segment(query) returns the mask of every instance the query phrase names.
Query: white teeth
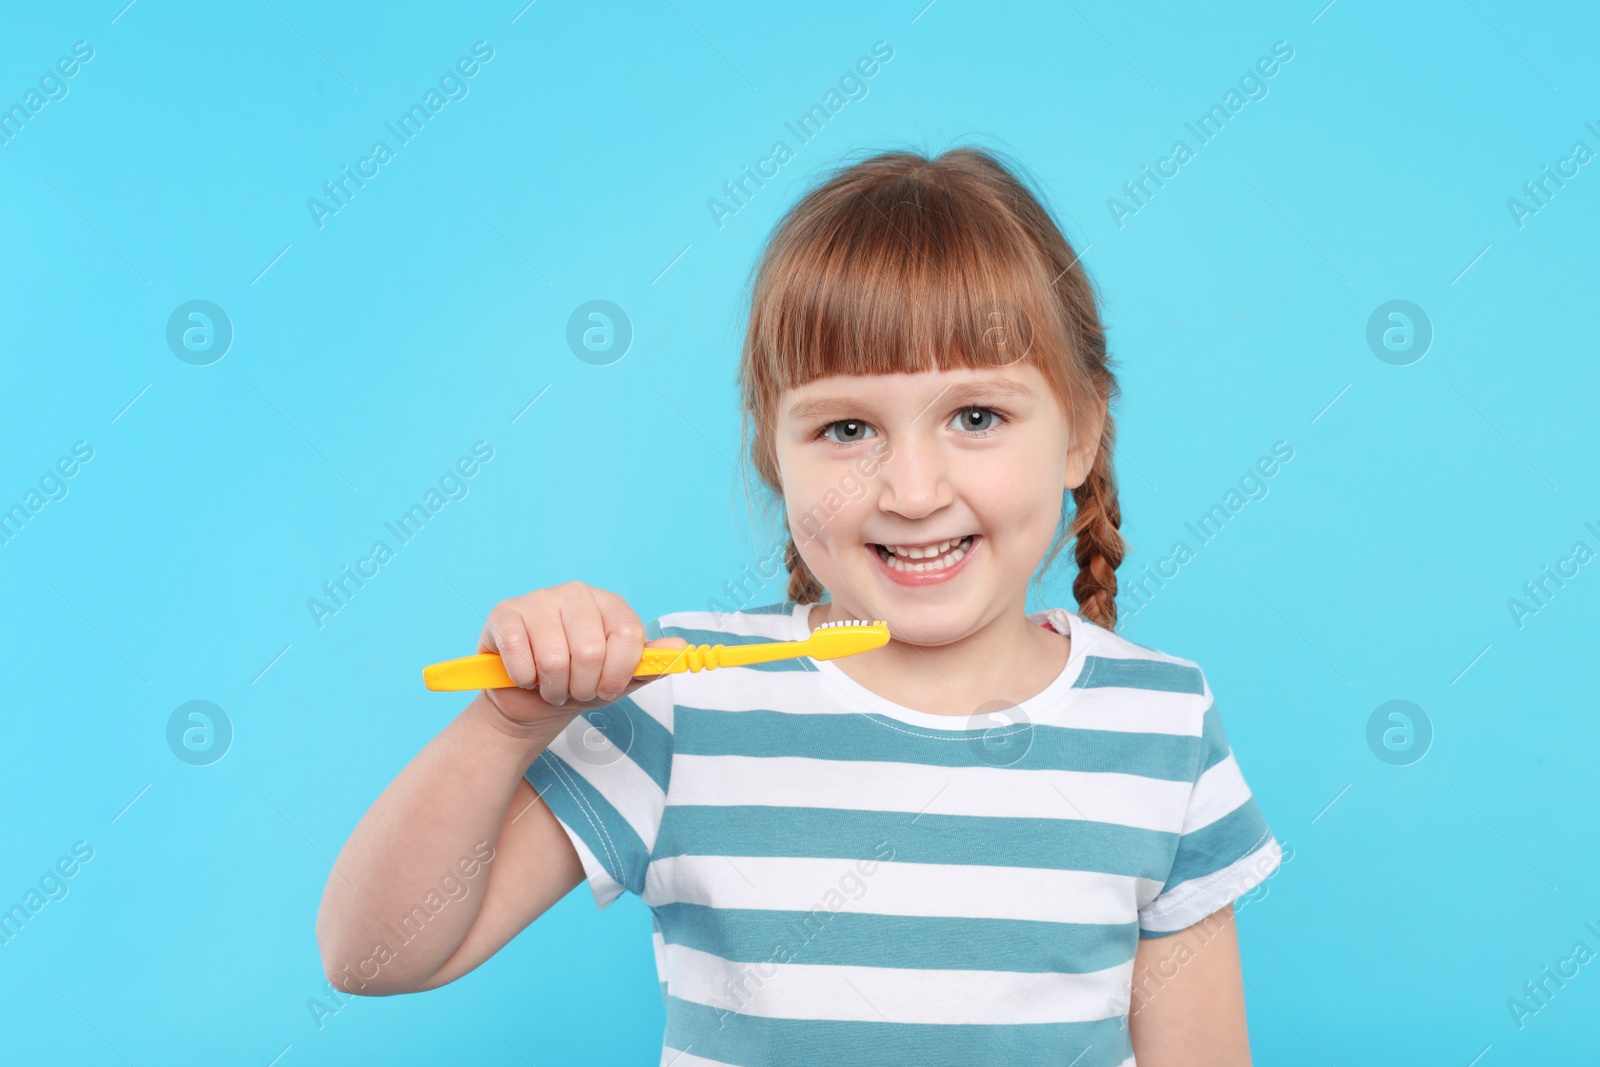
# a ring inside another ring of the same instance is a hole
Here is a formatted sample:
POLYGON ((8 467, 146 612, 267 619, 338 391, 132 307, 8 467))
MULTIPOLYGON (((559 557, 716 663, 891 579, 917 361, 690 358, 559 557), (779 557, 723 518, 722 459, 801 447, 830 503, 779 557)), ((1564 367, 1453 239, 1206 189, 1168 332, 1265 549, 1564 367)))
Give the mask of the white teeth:
POLYGON ((958 544, 965 538, 959 538, 944 541, 924 547, 888 545, 884 546, 897 555, 904 558, 917 559, 933 559, 942 555, 954 545, 958 544))
POLYGON ((960 562, 970 548, 970 534, 966 537, 949 540, 924 548, 885 545, 880 547, 890 551, 886 563, 891 569, 911 573, 943 570, 960 562), (913 563, 909 560, 927 560, 927 562, 913 563))

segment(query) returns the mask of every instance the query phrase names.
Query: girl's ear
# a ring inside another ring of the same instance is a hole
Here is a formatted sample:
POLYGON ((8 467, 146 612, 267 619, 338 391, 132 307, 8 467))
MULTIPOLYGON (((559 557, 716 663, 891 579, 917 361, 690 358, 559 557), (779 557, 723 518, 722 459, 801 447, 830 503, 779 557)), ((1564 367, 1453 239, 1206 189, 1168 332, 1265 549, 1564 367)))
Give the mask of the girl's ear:
POLYGON ((1093 467, 1098 454, 1106 412, 1106 407, 1102 404, 1096 406, 1087 416, 1070 420, 1071 435, 1065 473, 1064 487, 1069 490, 1075 489, 1084 483, 1093 467))

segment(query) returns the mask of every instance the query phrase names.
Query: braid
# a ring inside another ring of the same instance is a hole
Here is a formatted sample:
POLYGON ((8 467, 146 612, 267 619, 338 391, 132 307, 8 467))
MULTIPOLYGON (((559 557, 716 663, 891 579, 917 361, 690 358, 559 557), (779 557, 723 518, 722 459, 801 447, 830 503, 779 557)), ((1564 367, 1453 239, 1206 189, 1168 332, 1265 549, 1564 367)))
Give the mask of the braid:
POLYGON ((785 562, 790 574, 788 589, 788 598, 800 604, 815 603, 819 601, 824 588, 810 570, 799 553, 792 536, 785 551, 785 562))
POLYGON ((1077 507, 1070 532, 1076 540, 1074 552, 1079 572, 1072 586, 1082 617, 1108 630, 1115 630, 1117 610, 1115 600, 1117 589, 1116 570, 1125 556, 1126 544, 1119 530, 1121 518, 1114 471, 1108 458, 1112 453, 1109 441, 1103 441, 1090 473, 1083 483, 1072 490, 1077 507))

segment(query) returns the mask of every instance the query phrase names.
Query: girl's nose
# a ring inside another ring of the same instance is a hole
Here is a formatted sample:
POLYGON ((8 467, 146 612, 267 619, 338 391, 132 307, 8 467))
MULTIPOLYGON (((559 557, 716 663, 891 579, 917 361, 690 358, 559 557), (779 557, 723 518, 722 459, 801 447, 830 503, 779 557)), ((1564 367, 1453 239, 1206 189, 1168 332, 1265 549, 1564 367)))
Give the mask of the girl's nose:
POLYGON ((952 502, 954 495, 943 456, 937 442, 902 439, 896 442, 889 456, 882 464, 879 471, 882 487, 878 503, 881 510, 898 514, 909 520, 918 520, 939 510, 952 502))

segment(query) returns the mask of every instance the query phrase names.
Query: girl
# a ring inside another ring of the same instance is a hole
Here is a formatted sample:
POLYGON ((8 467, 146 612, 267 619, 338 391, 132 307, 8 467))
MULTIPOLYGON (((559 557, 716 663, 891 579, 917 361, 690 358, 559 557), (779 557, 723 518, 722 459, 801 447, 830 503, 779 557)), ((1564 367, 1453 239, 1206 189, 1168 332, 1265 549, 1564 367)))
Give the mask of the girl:
POLYGON ((752 463, 786 510, 788 598, 765 606, 640 618, 619 595, 572 581, 499 604, 478 645, 501 655, 518 687, 484 691, 402 771, 353 831, 326 886, 317 932, 329 978, 342 989, 371 996, 433 988, 469 972, 584 879, 602 909, 627 889, 650 906, 667 1019, 662 1064, 948 1064, 1046 1062, 1088 1067, 1249 1064, 1233 901, 1273 872, 1281 853, 1240 772, 1200 667, 1116 635, 1115 572, 1123 556, 1109 405, 1117 393, 1089 278, 1040 201, 989 153, 962 147, 932 159, 896 151, 849 166, 808 194, 779 225, 757 269, 741 374, 752 463), (885 647, 851 657, 629 679, 644 647, 803 639, 822 622, 886 619, 894 639, 885 647), (1078 610, 1024 611, 1027 588, 1071 539, 1078 610), (440 898, 441 870, 461 892, 440 898))

